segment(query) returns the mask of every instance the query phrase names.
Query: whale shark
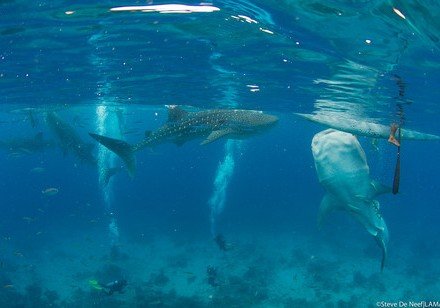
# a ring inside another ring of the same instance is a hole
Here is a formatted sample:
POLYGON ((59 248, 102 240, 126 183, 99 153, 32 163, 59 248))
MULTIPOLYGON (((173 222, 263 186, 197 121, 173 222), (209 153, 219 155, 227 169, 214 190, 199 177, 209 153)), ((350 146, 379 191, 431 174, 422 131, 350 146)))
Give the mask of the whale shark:
POLYGON ((189 112, 176 106, 168 106, 168 121, 162 126, 155 131, 147 131, 144 139, 133 145, 131 145, 124 141, 92 133, 89 133, 91 137, 118 155, 125 163, 128 173, 132 176, 134 175, 136 164, 134 153, 147 147, 153 147, 165 143, 170 142, 180 146, 188 141, 199 138, 203 138, 202 145, 208 144, 221 138, 236 139, 242 139, 261 132, 275 125, 279 117, 258 111, 251 110, 225 109, 218 109, 193 112, 189 112))
MULTIPOLYGON (((61 148, 65 154, 70 152, 78 159, 82 162, 94 167, 98 167, 97 159, 93 154, 94 144, 84 142, 77 132, 74 127, 65 121, 54 111, 46 112, 46 122, 49 128, 56 137, 61 148)), ((103 170, 104 174, 101 185, 107 185, 111 177, 119 171, 120 167, 113 167, 111 168, 107 168, 103 170)))
MULTIPOLYGON (((308 114, 296 113, 294 114, 313 122, 318 123, 322 125, 359 136, 364 136, 374 138, 379 138, 388 139, 390 136, 390 126, 383 125, 377 123, 353 119, 334 114, 308 114)), ((400 131, 400 138, 403 140, 440 140, 440 136, 423 133, 417 131, 401 128, 400 131)))
POLYGON ((0 140, 0 148, 8 151, 12 153, 31 154, 51 148, 52 148, 56 145, 52 140, 44 139, 42 132, 38 132, 35 136, 31 138, 27 137, 21 138, 16 138, 8 140, 0 140))
POLYGON ((85 143, 74 128, 74 127, 65 121, 55 112, 51 111, 46 113, 46 122, 49 128, 53 133, 56 137, 58 141, 60 146, 66 155, 69 151, 77 158, 83 162, 87 163, 91 165, 96 165, 97 161, 92 153, 94 145, 90 143, 85 143))
POLYGON ((323 221, 328 214, 333 211, 338 210, 346 211, 364 226, 367 231, 375 238, 382 250, 381 270, 383 270, 387 255, 387 244, 389 236, 387 226, 380 212, 380 203, 374 198, 379 194, 392 192, 390 188, 371 179, 366 157, 365 153, 356 137, 352 134, 343 132, 333 129, 328 129, 314 135, 311 146, 319 182, 323 185, 326 190, 326 194, 323 198, 320 205, 318 217, 318 226, 321 227, 323 221))

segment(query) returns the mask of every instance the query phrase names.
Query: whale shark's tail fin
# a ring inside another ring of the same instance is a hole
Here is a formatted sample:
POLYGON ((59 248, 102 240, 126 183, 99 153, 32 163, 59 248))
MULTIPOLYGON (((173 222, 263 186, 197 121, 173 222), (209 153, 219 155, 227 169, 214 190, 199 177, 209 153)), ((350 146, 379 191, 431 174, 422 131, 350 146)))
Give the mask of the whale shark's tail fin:
POLYGON ((387 257, 387 248, 384 239, 379 236, 379 235, 375 237, 375 238, 379 246, 381 247, 382 251, 381 268, 381 272, 383 272, 384 267, 387 257))
POLYGON ((103 187, 107 186, 107 185, 112 177, 114 175, 120 171, 121 169, 121 167, 114 167, 110 168, 105 168, 103 171, 102 177, 100 180, 100 185, 103 187))
MULTIPOLYGON (((387 244, 389 237, 387 226, 382 216, 379 211, 379 202, 375 200, 365 197, 357 196, 352 201, 358 200, 352 204, 342 204, 334 195, 327 193, 323 198, 320 205, 318 217, 318 228, 320 229, 323 221, 330 212, 340 209, 346 210, 360 222, 375 239, 382 251, 381 271, 383 271, 387 256, 387 244)), ((373 196, 378 194, 390 192, 390 188, 386 186, 373 181, 371 184, 373 190, 372 194, 373 196)))
POLYGON ((136 160, 134 154, 134 150, 133 146, 122 140, 115 139, 96 134, 90 132, 89 135, 101 144, 113 152, 121 158, 124 162, 128 172, 131 177, 134 176, 135 171, 136 167, 136 160))

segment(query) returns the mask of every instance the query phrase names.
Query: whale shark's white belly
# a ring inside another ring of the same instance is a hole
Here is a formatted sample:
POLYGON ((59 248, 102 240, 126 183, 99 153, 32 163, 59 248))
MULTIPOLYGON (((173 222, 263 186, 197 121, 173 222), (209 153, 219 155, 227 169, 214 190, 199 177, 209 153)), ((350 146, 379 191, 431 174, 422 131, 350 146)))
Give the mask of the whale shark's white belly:
POLYGON ((351 134, 332 129, 328 129, 315 135, 312 141, 312 151, 319 180, 324 187, 334 200, 333 209, 339 209, 348 211, 364 225, 371 234, 376 235, 378 229, 381 230, 386 228, 385 224, 379 212, 379 203, 373 199, 377 193, 370 177, 369 170, 365 154, 357 138, 351 134))
POLYGON ((356 137, 351 134, 332 129, 328 129, 315 135, 312 141, 312 151, 319 181, 326 189, 343 199, 347 199, 352 197, 361 195, 366 196, 370 188, 369 168, 367 162, 365 154, 361 146, 356 137))

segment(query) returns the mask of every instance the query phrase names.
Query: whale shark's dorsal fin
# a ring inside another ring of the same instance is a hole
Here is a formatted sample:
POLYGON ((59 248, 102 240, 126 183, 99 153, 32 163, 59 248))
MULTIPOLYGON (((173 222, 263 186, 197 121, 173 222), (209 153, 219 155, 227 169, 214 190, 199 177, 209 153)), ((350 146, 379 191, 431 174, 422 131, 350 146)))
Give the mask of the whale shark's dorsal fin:
POLYGON ((177 106, 169 106, 168 109, 168 122, 174 122, 179 121, 186 117, 188 114, 188 112, 184 110, 177 106))
POLYGON ((329 213, 342 207, 342 206, 334 196, 328 193, 323 197, 323 198, 320 204, 320 206, 318 216, 318 220, 317 224, 319 229, 322 227, 322 223, 325 218, 329 213))
POLYGON ((373 195, 372 197, 383 194, 390 193, 392 192, 392 188, 375 180, 372 180, 370 184, 372 189, 373 195))

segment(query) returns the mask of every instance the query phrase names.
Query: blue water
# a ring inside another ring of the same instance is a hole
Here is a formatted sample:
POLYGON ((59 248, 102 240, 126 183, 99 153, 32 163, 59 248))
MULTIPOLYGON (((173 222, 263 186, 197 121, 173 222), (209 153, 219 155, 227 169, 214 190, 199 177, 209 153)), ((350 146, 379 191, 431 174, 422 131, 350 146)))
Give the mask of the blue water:
MULTIPOLYGON (((219 11, 189 14, 130 11, 110 12, 114 6, 148 5, 148 1, 120 2, 110 1, 42 2, 0 1, 0 171, 3 176, 0 186, 0 307, 364 307, 384 303, 439 301, 440 247, 439 159, 439 141, 403 141, 401 149, 401 179, 399 193, 377 196, 390 234, 385 270, 380 272, 381 251, 367 231, 346 212, 331 213, 320 231, 316 224, 319 205, 326 191, 318 180, 310 147, 313 136, 327 127, 298 118, 294 113, 336 113, 352 119, 383 124, 402 123, 403 127, 440 136, 439 118, 439 4, 425 1, 215 1, 206 5, 219 11), (276 127, 240 141, 222 139, 201 147, 202 138, 180 146, 170 143, 136 152, 137 168, 134 178, 128 175, 121 160, 90 138, 89 131, 136 143, 142 139, 146 130, 154 131, 166 123, 168 104, 193 112, 215 108, 260 110, 280 117, 276 127), (82 161, 56 134, 48 123, 47 114, 55 113, 87 147, 91 147, 98 164, 82 161), (13 147, 12 143, 22 138, 33 139, 39 132, 52 146, 39 151, 29 147, 29 142, 13 147), (129 285, 110 296, 102 285, 125 278, 129 285), (121 167, 105 188, 99 181, 106 167, 121 167), (219 233, 232 249, 221 250, 213 239, 219 233), (209 276, 208 265, 217 269, 214 281, 209 276), (43 191, 56 188, 54 195, 43 191)), ((397 149, 385 141, 358 136, 366 154, 372 178, 392 186, 397 149)), ((152 5, 171 3, 153 0, 152 5)), ((180 0, 180 4, 199 5, 180 0)))

